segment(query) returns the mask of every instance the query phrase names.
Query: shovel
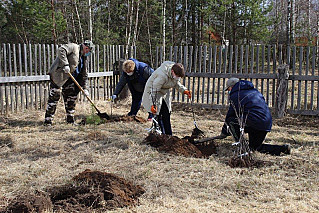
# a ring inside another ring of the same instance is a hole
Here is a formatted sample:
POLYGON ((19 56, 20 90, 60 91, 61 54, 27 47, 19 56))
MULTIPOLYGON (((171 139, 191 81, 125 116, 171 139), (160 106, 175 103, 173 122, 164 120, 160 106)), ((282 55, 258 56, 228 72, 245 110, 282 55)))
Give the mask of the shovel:
POLYGON ((82 92, 85 96, 95 109, 97 112, 97 114, 100 118, 109 120, 110 119, 109 115, 106 114, 108 113, 101 113, 94 103, 93 102, 90 97, 86 95, 84 90, 83 89, 79 84, 75 78, 74 78, 70 72, 67 73, 69 76, 82 92))
POLYGON ((193 116, 194 126, 195 124, 195 130, 194 128, 193 132, 196 132, 197 135, 204 135, 204 132, 198 128, 195 118, 194 108, 193 110, 194 106, 193 108, 193 99, 191 102, 191 108, 193 116))

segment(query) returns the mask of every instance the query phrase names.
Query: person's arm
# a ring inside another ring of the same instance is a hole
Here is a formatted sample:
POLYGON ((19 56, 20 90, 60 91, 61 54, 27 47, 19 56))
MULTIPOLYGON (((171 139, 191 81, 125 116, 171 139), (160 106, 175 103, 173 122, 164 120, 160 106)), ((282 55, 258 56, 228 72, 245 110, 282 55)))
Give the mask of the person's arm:
POLYGON ((62 45, 61 48, 60 46, 57 53, 58 55, 59 60, 60 58, 61 64, 64 66, 62 67, 67 66, 69 65, 69 63, 67 57, 70 53, 71 55, 72 49, 73 48, 70 48, 68 44, 64 44, 66 45, 62 45))
POLYGON ((186 91, 187 89, 183 84, 182 85, 180 81, 177 81, 176 86, 175 84, 175 89, 177 89, 180 93, 184 93, 185 89, 186 91))
POLYGON ((127 79, 124 75, 124 72, 123 72, 117 85, 116 86, 115 90, 113 94, 114 95, 118 96, 124 87, 127 83, 127 79))
POLYGON ((143 77, 145 80, 149 80, 148 79, 152 74, 154 71, 151 67, 147 66, 143 69, 143 77))

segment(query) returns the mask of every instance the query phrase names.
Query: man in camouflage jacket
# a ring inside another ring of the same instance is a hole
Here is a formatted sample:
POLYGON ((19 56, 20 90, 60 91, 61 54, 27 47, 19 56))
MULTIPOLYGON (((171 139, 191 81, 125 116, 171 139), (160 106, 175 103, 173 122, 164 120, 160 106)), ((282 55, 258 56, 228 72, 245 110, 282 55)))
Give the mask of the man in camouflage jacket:
POLYGON ((48 102, 46 111, 45 115, 45 119, 44 123, 47 125, 51 125, 56 109, 57 104, 60 98, 61 90, 62 87, 62 94, 65 106, 66 114, 67 114, 66 119, 67 123, 74 123, 74 117, 75 107, 77 96, 80 90, 79 89, 68 75, 68 72, 70 72, 78 82, 84 90, 88 96, 87 83, 87 64, 88 58, 94 46, 91 41, 86 41, 79 45, 72 43, 66 44, 61 46, 58 50, 58 55, 51 67, 49 72, 50 78, 50 88, 48 102))

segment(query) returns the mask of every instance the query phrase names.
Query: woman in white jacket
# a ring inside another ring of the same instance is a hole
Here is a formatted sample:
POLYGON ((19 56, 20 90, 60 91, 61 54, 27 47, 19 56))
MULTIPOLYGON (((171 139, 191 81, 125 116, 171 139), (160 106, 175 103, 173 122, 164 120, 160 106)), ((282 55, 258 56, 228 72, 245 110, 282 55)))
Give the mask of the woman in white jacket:
POLYGON ((180 78, 184 77, 185 73, 184 68, 182 64, 169 61, 165 61, 155 71, 150 77, 146 83, 142 99, 143 106, 147 111, 157 115, 160 126, 163 134, 172 135, 171 122, 170 124, 171 102, 170 89, 173 88, 177 89, 180 92, 187 95, 191 99, 191 92, 184 86, 180 82, 180 78))

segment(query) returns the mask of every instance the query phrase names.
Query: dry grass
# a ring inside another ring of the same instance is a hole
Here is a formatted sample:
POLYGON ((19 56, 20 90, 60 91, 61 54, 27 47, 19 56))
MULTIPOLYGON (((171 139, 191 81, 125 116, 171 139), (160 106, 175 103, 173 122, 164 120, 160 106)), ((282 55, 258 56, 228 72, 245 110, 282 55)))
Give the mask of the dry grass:
MULTIPOLYGON (((5 117, 0 117, 1 135, 11 139, 10 146, 3 142, 0 148, 0 209, 8 204, 8 200, 26 191, 43 190, 50 186, 62 185, 70 181, 72 177, 87 169, 113 173, 143 186, 147 192, 140 198, 140 205, 128 208, 114 210, 114 212, 235 212, 239 211, 248 212, 319 212, 319 157, 318 140, 319 142, 318 118, 303 119, 296 117, 289 117, 279 120, 275 120, 273 130, 267 137, 267 142, 277 144, 290 143, 293 148, 291 155, 277 157, 256 153, 256 158, 266 161, 267 165, 261 168, 245 169, 231 168, 225 163, 232 155, 231 138, 219 141, 218 155, 212 156, 208 159, 198 159, 173 156, 158 152, 152 148, 141 144, 147 134, 146 129, 152 124, 124 123, 108 123, 100 125, 73 126, 65 123, 62 103, 58 108, 55 120, 55 125, 48 127, 42 125, 44 111, 29 111, 5 117)), ((225 116, 218 111, 203 111, 197 110, 196 117, 199 128, 211 136, 219 134, 225 116)), ((173 131, 178 137, 189 135, 194 127, 190 110, 184 109, 178 111, 176 106, 172 116, 173 131)), ((77 105, 78 123, 84 115, 91 115, 91 108, 88 103, 77 105)), ((113 110, 113 114, 126 114, 129 109, 128 103, 119 103, 113 110)), ((110 113, 110 105, 105 102, 99 102, 98 106, 102 112, 110 113)), ((146 111, 142 111, 139 115, 147 117, 146 111)))

